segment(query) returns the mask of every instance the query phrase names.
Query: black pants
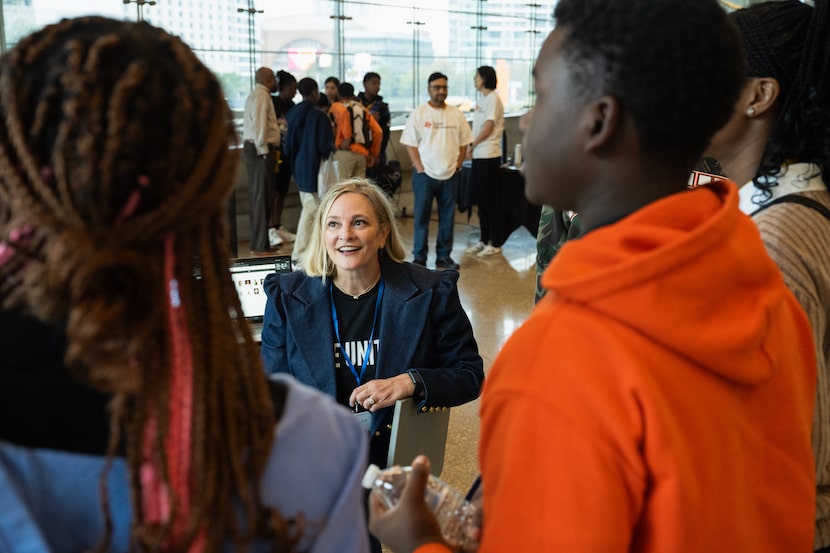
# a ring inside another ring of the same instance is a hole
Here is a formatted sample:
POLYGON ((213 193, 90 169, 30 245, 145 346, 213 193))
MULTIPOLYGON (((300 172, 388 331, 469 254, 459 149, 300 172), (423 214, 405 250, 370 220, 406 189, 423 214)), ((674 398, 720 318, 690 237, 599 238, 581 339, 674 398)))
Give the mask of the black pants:
POLYGON ((504 217, 502 213, 502 203, 499 180, 500 158, 490 158, 486 159, 473 159, 472 166, 472 179, 477 192, 481 242, 490 243, 495 247, 501 247, 506 240, 505 232, 504 217))

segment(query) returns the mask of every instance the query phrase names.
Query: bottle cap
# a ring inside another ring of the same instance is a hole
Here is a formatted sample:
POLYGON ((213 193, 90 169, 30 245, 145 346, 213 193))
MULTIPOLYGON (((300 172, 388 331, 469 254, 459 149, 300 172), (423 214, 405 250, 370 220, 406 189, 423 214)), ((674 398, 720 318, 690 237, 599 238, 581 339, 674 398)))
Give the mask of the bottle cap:
POLYGON ((381 470, 378 466, 374 464, 370 464, 367 468, 362 480, 361 484, 363 488, 368 489, 372 488, 376 479, 381 471, 381 470))

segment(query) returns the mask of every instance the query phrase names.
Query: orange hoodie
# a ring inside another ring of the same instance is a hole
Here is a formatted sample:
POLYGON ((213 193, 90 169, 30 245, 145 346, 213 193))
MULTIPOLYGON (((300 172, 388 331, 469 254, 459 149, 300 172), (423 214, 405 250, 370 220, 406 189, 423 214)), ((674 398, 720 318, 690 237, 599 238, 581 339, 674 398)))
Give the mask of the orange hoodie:
POLYGON ((480 553, 515 551, 575 552, 792 553, 812 551, 815 490, 810 435, 816 363, 807 320, 766 253, 751 219, 738 212, 736 188, 727 182, 666 197, 617 222, 565 244, 542 278, 548 294, 504 347, 488 375, 482 397, 480 458, 484 495, 484 527, 480 553))

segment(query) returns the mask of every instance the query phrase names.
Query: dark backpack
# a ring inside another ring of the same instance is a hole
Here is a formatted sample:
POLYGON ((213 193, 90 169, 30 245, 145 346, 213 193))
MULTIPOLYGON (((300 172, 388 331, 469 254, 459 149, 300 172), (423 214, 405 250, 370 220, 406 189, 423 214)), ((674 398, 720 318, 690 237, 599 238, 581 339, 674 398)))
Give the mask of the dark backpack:
POLYGON ((367 120, 368 115, 366 110, 360 103, 353 101, 349 101, 347 108, 349 113, 352 130, 352 142, 366 146, 368 148, 372 142, 372 134, 370 126, 367 120))

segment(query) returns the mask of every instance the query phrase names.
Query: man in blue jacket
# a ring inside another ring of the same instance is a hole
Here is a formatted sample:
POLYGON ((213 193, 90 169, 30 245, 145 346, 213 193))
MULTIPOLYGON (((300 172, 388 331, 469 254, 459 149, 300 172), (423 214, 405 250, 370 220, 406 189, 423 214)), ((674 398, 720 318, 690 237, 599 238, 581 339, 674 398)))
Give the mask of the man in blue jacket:
POLYGON ((296 264, 300 263, 302 254, 306 247, 311 231, 314 213, 319 205, 317 190, 318 176, 321 160, 332 154, 334 138, 329 117, 316 106, 319 95, 318 83, 313 78, 303 78, 298 83, 298 90, 304 99, 287 114, 288 130, 284 145, 285 153, 290 157, 301 202, 301 211, 291 259, 296 264))

